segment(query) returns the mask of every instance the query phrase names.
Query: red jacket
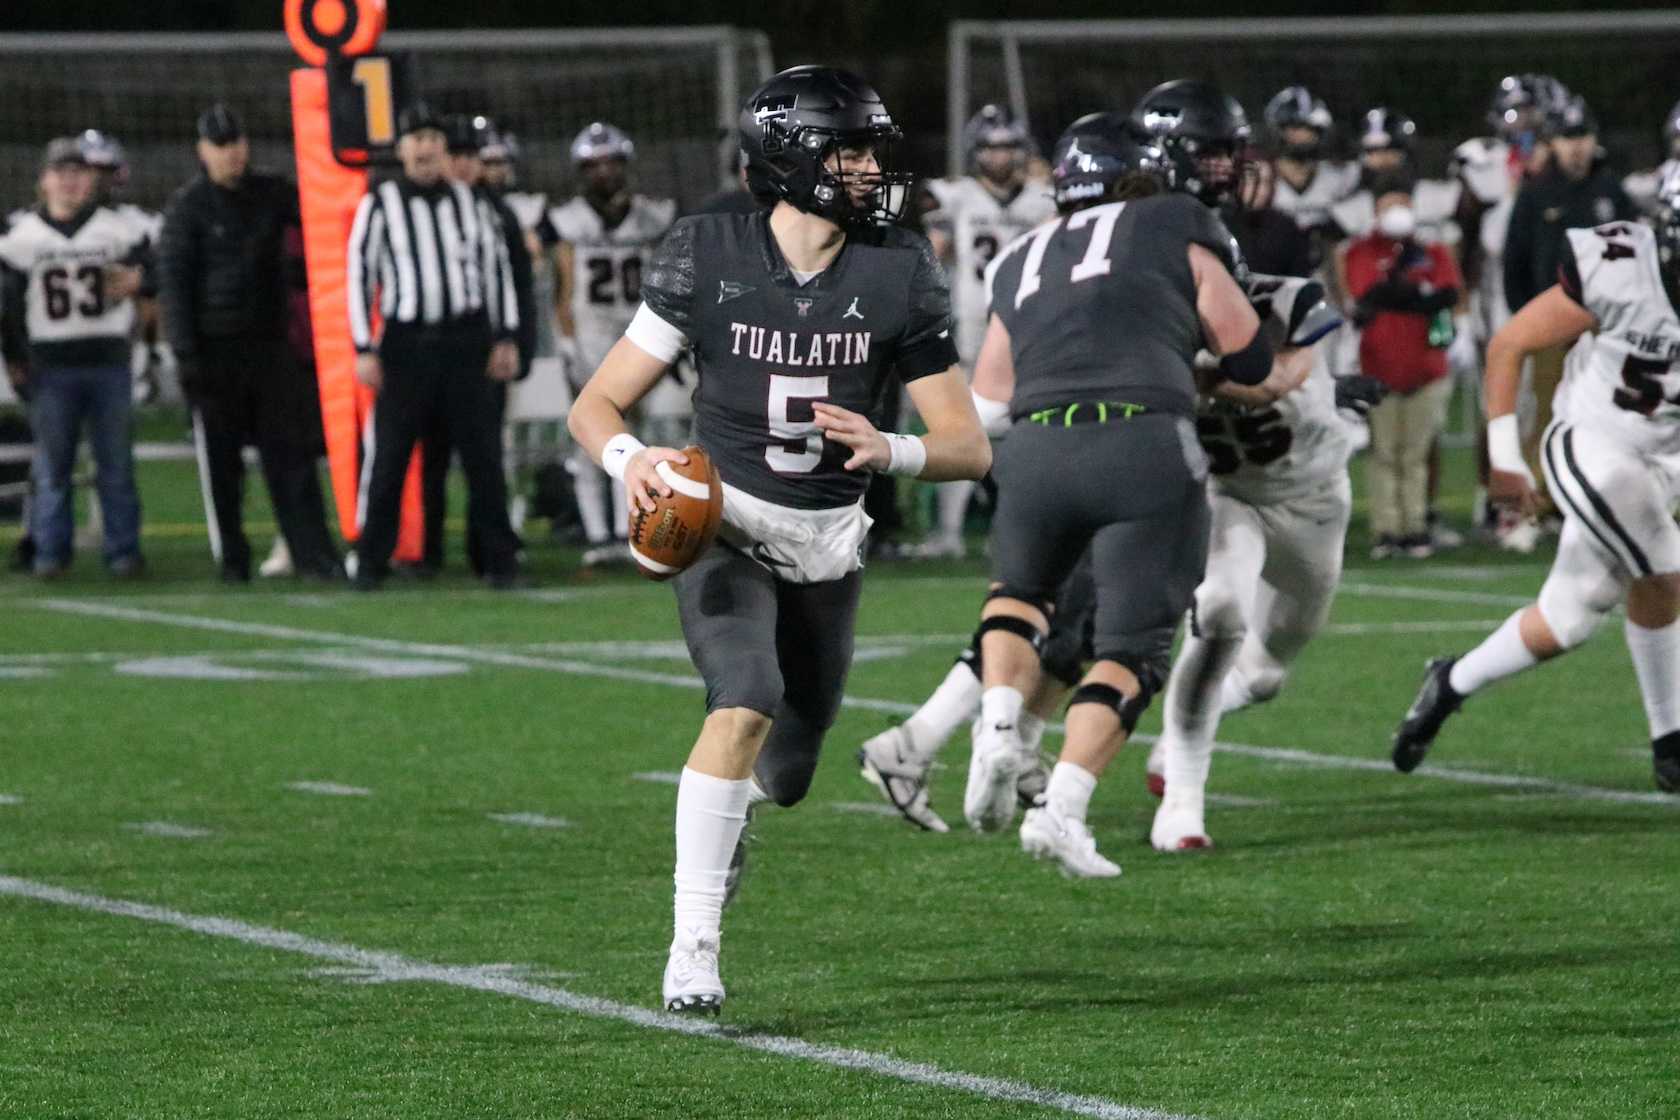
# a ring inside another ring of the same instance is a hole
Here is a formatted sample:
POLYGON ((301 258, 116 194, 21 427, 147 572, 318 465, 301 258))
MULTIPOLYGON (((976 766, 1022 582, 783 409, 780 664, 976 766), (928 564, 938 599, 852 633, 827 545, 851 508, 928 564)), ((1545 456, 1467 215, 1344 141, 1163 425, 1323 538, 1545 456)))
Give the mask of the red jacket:
POLYGON ((1375 232, 1354 242, 1346 251, 1345 270, 1350 297, 1363 303, 1370 316, 1361 333, 1359 352, 1362 373, 1386 383, 1393 392, 1409 393, 1447 375, 1446 351, 1428 344, 1430 322, 1438 311, 1452 306, 1462 285, 1459 271, 1448 250, 1437 244, 1402 243, 1375 232), (1395 274, 1404 248, 1404 269, 1395 274))

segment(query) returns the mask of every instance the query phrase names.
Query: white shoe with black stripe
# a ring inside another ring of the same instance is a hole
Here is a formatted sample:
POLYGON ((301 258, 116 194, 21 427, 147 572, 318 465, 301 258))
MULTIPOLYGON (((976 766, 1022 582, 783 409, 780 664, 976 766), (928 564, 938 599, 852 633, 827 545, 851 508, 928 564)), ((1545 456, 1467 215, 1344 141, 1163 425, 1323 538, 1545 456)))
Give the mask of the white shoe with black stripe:
POLYGON ((714 933, 709 934, 690 928, 679 932, 671 946, 662 984, 663 1001, 667 1011, 680 1014, 714 1015, 720 1013, 725 997, 725 992, 719 973, 719 937, 714 933))

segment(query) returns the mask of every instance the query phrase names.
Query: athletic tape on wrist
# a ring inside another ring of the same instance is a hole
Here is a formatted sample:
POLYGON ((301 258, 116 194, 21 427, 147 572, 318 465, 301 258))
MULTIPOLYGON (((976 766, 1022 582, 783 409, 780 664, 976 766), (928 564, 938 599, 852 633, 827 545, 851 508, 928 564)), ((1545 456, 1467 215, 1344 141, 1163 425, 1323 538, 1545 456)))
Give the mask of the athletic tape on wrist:
POLYGON ((1487 427, 1489 463, 1493 469, 1514 474, 1529 475, 1529 469, 1522 455, 1517 415, 1511 413, 1489 419, 1487 427))
POLYGON ((881 432, 889 446, 890 456, 887 473, 912 477, 919 477, 926 466, 927 456, 925 444, 919 437, 889 432, 881 432))

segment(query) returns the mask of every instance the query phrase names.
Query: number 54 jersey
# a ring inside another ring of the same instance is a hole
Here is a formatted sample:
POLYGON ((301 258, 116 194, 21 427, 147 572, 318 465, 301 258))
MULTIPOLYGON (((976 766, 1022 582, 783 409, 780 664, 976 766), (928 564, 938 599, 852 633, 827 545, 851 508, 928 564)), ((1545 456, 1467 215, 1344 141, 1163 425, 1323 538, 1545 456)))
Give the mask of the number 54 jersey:
POLYGON ((592 373, 629 324, 640 302, 644 267, 652 249, 671 226, 675 213, 675 201, 634 195, 625 217, 611 228, 606 227, 600 215, 581 195, 548 211, 547 222, 554 236, 572 247, 571 303, 583 378, 592 373))
POLYGON ((1620 445, 1642 454, 1680 456, 1680 355, 1680 319, 1670 301, 1662 279, 1655 234, 1644 225, 1624 221, 1588 229, 1568 229, 1560 266, 1560 284, 1566 293, 1596 317, 1597 333, 1582 336, 1570 356, 1565 377, 1554 403, 1554 414, 1570 424, 1603 432, 1620 445))
POLYGON ((893 372, 904 382, 945 371, 956 363, 946 277, 924 236, 894 227, 849 233, 839 253, 825 270, 802 285, 793 274, 769 230, 767 210, 752 214, 702 214, 680 219, 654 255, 642 293, 645 305, 628 337, 639 342, 644 313, 658 317, 663 332, 678 331, 694 357, 699 380, 694 396, 696 441, 711 455, 724 482, 768 503, 805 510, 838 508, 859 502, 870 473, 843 469, 851 450, 822 436, 814 421, 813 404, 821 400, 864 415, 874 411, 893 372))

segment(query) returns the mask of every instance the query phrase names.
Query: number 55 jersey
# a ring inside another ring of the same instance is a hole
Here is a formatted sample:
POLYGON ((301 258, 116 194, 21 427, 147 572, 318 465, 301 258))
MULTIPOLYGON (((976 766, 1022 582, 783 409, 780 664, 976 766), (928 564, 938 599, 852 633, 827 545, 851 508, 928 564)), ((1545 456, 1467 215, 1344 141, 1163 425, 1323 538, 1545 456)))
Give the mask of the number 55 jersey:
MULTIPOLYGON (((1254 506, 1276 504, 1317 492, 1342 475, 1353 450, 1349 426, 1336 411, 1334 383, 1322 355, 1316 355, 1312 372, 1304 385, 1267 406, 1246 407, 1204 396, 1198 400, 1197 434, 1208 456, 1215 489, 1254 506)), ((1323 286, 1316 280, 1250 274, 1242 283, 1276 348, 1309 346, 1340 325, 1340 317, 1325 303, 1323 286)))
POLYGON ((1554 415, 1570 425, 1601 432, 1628 449, 1648 455, 1680 456, 1680 370, 1680 322, 1663 283, 1655 234, 1645 225, 1625 222, 1567 231, 1558 280, 1564 291, 1597 319, 1596 333, 1583 336, 1570 356, 1566 375, 1554 402, 1554 415))

